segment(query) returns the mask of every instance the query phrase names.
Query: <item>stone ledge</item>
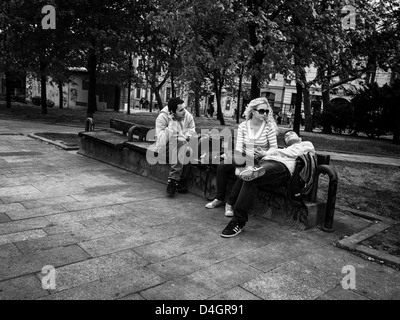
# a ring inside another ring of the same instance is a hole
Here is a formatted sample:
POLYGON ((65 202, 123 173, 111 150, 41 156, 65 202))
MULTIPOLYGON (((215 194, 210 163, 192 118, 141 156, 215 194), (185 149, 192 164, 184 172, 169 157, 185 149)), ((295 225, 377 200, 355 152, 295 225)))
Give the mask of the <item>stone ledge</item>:
POLYGON ((56 146, 64 150, 69 151, 79 150, 79 146, 69 146, 57 141, 50 140, 43 137, 38 136, 32 133, 33 134, 28 134, 28 137, 48 143, 56 146))
MULTIPOLYGON (((152 165, 147 161, 146 156, 147 150, 154 142, 141 141, 121 142, 123 135, 119 134, 118 143, 110 143, 110 140, 115 139, 115 133, 104 131, 100 133, 92 132, 83 132, 79 133, 80 138, 80 149, 77 153, 115 166, 165 184, 167 182, 170 169, 170 164, 158 164, 152 165)), ((249 214, 254 214, 281 224, 289 225, 297 229, 303 230, 324 224, 326 204, 308 202, 303 206, 294 203, 281 195, 261 190, 256 196, 252 206, 249 210, 249 214)), ((216 194, 216 177, 215 172, 210 172, 208 178, 206 171, 196 165, 192 165, 189 176, 188 191, 199 196, 205 196, 207 199, 213 199, 216 194), (205 189, 207 190, 207 194, 205 195, 205 189)), ((232 187, 234 180, 231 180, 227 192, 232 187)))
POLYGON ((378 260, 378 261, 396 269, 400 270, 400 258, 383 251, 377 250, 363 244, 362 242, 387 229, 395 225, 398 225, 398 222, 392 219, 374 214, 353 209, 346 207, 339 206, 338 209, 342 211, 346 211, 354 215, 373 221, 375 223, 357 233, 343 239, 334 242, 334 245, 338 247, 352 252, 360 256, 369 260, 378 260))

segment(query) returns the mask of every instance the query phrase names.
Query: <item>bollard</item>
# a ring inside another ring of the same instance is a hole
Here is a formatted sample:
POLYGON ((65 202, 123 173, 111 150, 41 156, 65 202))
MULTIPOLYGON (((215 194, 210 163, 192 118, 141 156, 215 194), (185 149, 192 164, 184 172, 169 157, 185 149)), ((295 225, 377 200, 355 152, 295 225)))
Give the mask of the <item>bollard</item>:
POLYGON ((88 117, 86 120, 85 125, 85 132, 92 131, 94 131, 94 122, 92 118, 88 117))
POLYGON ((133 134, 135 130, 138 130, 139 132, 139 141, 143 141, 143 134, 140 126, 133 126, 129 129, 128 134, 128 142, 132 142, 133 140, 133 134))
POLYGON ((325 213, 325 217, 324 226, 320 228, 325 232, 334 232, 333 225, 335 205, 336 201, 336 197, 338 181, 338 177, 336 172, 333 168, 328 165, 319 165, 317 168, 317 172, 312 192, 310 195, 310 200, 316 203, 318 184, 318 179, 321 174, 328 175, 329 179, 328 194, 325 213))

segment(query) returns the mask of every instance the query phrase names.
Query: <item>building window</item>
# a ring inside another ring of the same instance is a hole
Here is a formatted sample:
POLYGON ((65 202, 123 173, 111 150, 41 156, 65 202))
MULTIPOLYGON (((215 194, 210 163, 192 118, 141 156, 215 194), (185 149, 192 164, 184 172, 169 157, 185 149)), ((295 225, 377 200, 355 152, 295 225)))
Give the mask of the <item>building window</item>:
POLYGON ((141 88, 136 88, 136 98, 139 99, 141 98, 141 88))

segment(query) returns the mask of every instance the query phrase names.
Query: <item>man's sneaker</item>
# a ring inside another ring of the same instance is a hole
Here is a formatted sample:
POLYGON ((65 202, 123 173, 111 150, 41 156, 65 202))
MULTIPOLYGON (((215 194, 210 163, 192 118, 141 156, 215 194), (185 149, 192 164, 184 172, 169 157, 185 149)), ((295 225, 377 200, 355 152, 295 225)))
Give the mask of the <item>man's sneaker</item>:
POLYGON ((225 208, 225 216, 228 217, 233 217, 234 215, 233 211, 233 207, 230 204, 226 203, 225 208))
POLYGON ((241 232, 244 227, 244 225, 240 225, 237 221, 231 220, 225 229, 222 231, 221 236, 221 237, 228 238, 233 237, 237 235, 241 232))
POLYGON ((168 195, 172 196, 174 195, 176 191, 177 181, 172 179, 168 179, 167 189, 166 191, 168 195))
POLYGON ((223 201, 216 199, 213 200, 213 201, 206 204, 205 207, 209 209, 211 209, 219 207, 223 205, 224 203, 223 201))
POLYGON ((186 193, 188 192, 187 183, 184 181, 179 181, 176 188, 176 192, 181 193, 186 193))

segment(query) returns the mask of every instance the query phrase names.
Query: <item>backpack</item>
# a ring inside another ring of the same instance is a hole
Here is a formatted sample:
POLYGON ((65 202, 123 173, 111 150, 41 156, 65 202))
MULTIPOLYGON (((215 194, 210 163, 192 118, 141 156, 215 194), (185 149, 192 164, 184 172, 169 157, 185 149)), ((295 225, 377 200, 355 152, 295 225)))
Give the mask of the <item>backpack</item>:
POLYGON ((310 152, 300 156, 296 160, 296 164, 294 172, 290 182, 290 188, 295 199, 297 199, 302 195, 308 195, 313 187, 317 169, 317 159, 315 154, 310 152))

